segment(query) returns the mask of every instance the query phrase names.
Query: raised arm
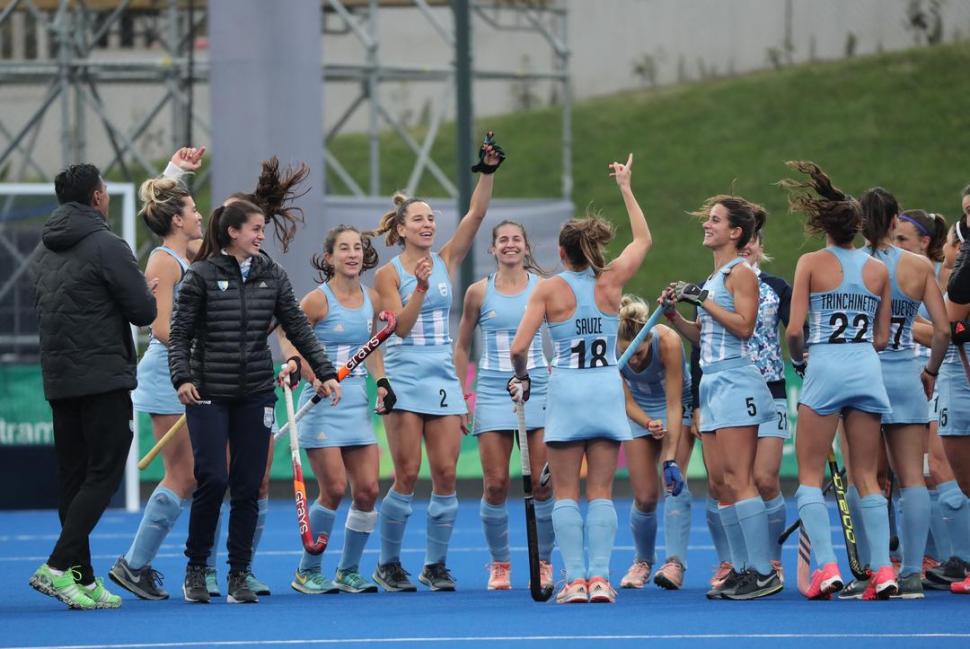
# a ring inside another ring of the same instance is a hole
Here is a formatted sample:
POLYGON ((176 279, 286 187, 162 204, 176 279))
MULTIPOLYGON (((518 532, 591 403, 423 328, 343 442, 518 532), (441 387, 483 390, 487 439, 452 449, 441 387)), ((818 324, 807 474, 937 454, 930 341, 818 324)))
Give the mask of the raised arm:
POLYGON ((608 265, 609 273, 604 274, 604 280, 620 288, 633 277, 641 265, 652 244, 652 237, 643 212, 633 193, 631 186, 631 178, 633 159, 631 152, 625 165, 615 161, 608 166, 611 170, 610 176, 615 178, 629 218, 632 240, 617 257, 608 265))

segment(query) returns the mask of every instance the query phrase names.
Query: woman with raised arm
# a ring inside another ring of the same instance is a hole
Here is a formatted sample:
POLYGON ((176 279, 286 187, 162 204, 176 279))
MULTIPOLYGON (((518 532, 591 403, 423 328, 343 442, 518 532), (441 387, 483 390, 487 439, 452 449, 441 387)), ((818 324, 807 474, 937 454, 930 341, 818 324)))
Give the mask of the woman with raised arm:
POLYGON ((400 245, 401 253, 377 271, 374 282, 383 307, 397 314, 396 333, 386 342, 384 361, 388 376, 394 383, 398 400, 395 410, 386 417, 388 442, 394 467, 394 482, 380 506, 381 553, 373 579, 388 592, 417 590, 401 563, 400 552, 422 456, 421 441, 425 441, 432 480, 432 492, 427 517, 426 553, 419 581, 434 591, 453 591, 456 583, 446 565, 447 551, 458 509, 456 492, 456 467, 460 449, 462 417, 467 411, 454 363, 449 324, 452 296, 451 276, 458 271, 485 216, 492 194, 495 173, 505 156, 500 147, 493 143, 490 132, 480 150, 480 162, 472 170, 482 172, 467 211, 453 236, 437 253, 433 252, 437 219, 429 204, 419 199, 395 195, 395 208, 383 216, 375 234, 384 234, 387 245, 400 245))
MULTIPOLYGON (((488 590, 507 590, 511 588, 511 561, 508 537, 508 516, 506 505, 509 487, 509 463, 517 428, 515 412, 509 407, 506 389, 508 374, 511 370, 510 345, 529 298, 544 272, 534 261, 525 227, 513 221, 506 220, 493 227, 490 251, 497 261, 497 271, 471 285, 466 292, 455 352, 455 366, 466 397, 474 396, 474 425, 471 430, 478 442, 483 478, 483 494, 480 506, 482 524, 490 555, 488 590), (476 326, 482 331, 482 352, 477 369, 475 394, 469 394, 466 383, 470 350, 476 326)), ((532 475, 539 476, 546 460, 543 432, 546 413, 547 363, 543 353, 541 332, 537 332, 530 349, 527 369, 534 372, 532 396, 525 409, 532 475)), ((551 588, 554 582, 551 555, 554 542, 551 489, 537 480, 533 491, 538 535, 541 586, 551 588)))
POLYGON ((800 397, 796 443, 799 485, 796 496, 801 521, 809 537, 819 568, 814 572, 806 596, 810 599, 827 599, 844 585, 832 546, 829 516, 822 492, 826 463, 841 415, 849 448, 848 466, 861 496, 862 522, 865 527, 873 573, 870 580, 871 598, 886 599, 899 589, 889 556, 889 530, 886 500, 876 476, 881 439, 881 417, 893 412, 884 386, 878 353, 888 344, 891 312, 892 287, 886 266, 852 243, 862 228, 863 212, 860 203, 833 186, 828 176, 812 162, 788 162, 788 166, 810 177, 808 181, 784 180, 781 185, 790 191, 790 209, 807 215, 807 231, 826 235, 826 248, 800 256, 796 267, 787 337, 793 365, 805 379, 800 397), (806 369, 805 342, 811 346, 811 357, 806 369), (810 324, 807 342, 804 330, 806 321, 810 324))
POLYGON ((619 308, 624 285, 635 275, 651 245, 651 233, 631 188, 632 153, 625 164, 613 161, 609 166, 625 204, 631 227, 632 240, 618 257, 607 264, 604 248, 614 236, 612 224, 596 216, 573 219, 564 224, 559 233, 560 258, 566 270, 540 283, 530 297, 510 350, 514 374, 507 387, 514 401, 529 401, 532 383, 527 369, 534 338, 545 320, 554 345, 553 368, 548 388, 545 438, 555 500, 552 517, 557 543, 565 563, 566 583, 556 596, 557 603, 615 602, 616 594, 609 581, 609 566, 618 522, 611 494, 620 444, 632 438, 625 412, 622 380, 616 369, 615 350, 619 308), (587 469, 586 494, 588 505, 585 528, 589 550, 588 565, 584 553, 584 524, 579 507, 581 467, 585 458, 587 469))

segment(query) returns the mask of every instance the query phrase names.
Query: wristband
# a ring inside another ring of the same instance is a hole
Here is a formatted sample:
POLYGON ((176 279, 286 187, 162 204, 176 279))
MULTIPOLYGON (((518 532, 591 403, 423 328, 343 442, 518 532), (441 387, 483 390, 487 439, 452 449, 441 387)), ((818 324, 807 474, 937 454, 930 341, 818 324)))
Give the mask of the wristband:
POLYGON ((423 293, 427 292, 428 288, 428 286, 422 287, 418 282, 415 287, 415 292, 419 292, 423 293))
POLYGON ((381 387, 385 388, 386 390, 390 390, 390 382, 386 377, 382 377, 376 381, 376 387, 380 388, 381 387))
POLYGON ((467 401, 474 396, 474 393, 464 393, 463 396, 464 400, 467 401))

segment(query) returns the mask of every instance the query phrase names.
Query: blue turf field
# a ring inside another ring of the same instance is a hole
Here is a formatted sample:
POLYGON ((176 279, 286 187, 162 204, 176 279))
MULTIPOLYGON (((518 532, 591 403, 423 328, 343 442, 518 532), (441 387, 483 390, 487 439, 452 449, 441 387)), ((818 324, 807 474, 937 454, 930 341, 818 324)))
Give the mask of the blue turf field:
MULTIPOLYGON (((464 500, 453 537, 449 563, 459 581, 458 593, 377 594, 305 596, 292 591, 288 585, 299 557, 294 508, 290 501, 273 501, 254 572, 274 590, 256 606, 226 605, 223 599, 206 606, 185 604, 180 596, 187 517, 181 519, 154 564, 168 579, 165 585, 174 597, 164 602, 139 601, 126 593, 122 609, 88 612, 69 611, 58 602, 33 591, 26 583, 31 573, 47 556, 59 531, 55 511, 0 513, 0 582, 5 596, 0 604, 0 647, 108 647, 123 648, 332 646, 342 645, 495 647, 499 646, 598 647, 769 647, 773 649, 816 649, 820 647, 958 647, 970 642, 970 598, 930 590, 925 600, 877 602, 807 602, 795 591, 795 546, 785 547, 784 560, 789 586, 781 595, 755 602, 708 601, 703 597, 715 558, 704 520, 703 501, 695 501, 688 571, 684 590, 666 593, 651 585, 642 591, 621 590, 616 605, 575 605, 535 604, 529 598, 521 500, 510 503, 514 591, 485 591, 487 554, 479 522, 477 501, 464 500)), ((112 510, 105 515, 91 539, 95 568, 101 576, 128 546, 140 516, 112 510)), ((620 523, 611 570, 616 585, 634 555, 628 524, 629 500, 617 502, 620 523)), ((403 552, 404 566, 416 575, 423 559, 424 503, 419 503, 410 522, 403 552)), ((332 574, 342 542, 343 508, 323 565, 332 574)), ((378 539, 371 538, 362 567, 370 572, 377 558, 378 539)), ((225 580, 224 553, 220 562, 220 577, 225 580)), ((837 552, 843 555, 841 537, 836 537, 837 552)))

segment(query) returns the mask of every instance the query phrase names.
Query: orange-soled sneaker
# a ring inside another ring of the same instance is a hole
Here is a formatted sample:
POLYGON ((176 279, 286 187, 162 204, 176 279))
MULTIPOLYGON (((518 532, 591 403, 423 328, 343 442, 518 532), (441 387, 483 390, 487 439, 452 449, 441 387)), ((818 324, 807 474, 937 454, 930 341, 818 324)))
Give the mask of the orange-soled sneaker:
POLYGON ((621 588, 641 589, 649 579, 652 567, 650 563, 640 560, 635 560, 621 580, 620 585, 621 588))
POLYGON ((733 568, 732 563, 723 560, 716 569, 715 572, 710 581, 711 588, 719 588, 723 583, 723 582, 731 572, 733 568))
POLYGON ((961 581, 950 583, 950 589, 951 593, 956 594, 970 594, 970 575, 961 581))
POLYGON ((540 561, 540 584, 543 589, 548 588, 554 588, 553 566, 550 562, 540 561))
POLYGON ((589 603, 589 594, 586 580, 581 578, 565 584, 556 596, 556 600, 558 604, 589 603))
POLYGON ((836 562, 829 562, 813 573, 811 583, 805 595, 805 597, 811 600, 825 600, 830 599, 832 593, 841 590, 844 584, 836 562))
POLYGON ((683 581, 684 568, 682 563, 674 557, 667 559, 664 565, 659 569, 654 578, 654 583, 660 587, 669 590, 677 590, 681 588, 683 581))
POLYGON ((893 566, 889 565, 880 568, 871 575, 868 585, 861 599, 866 600, 886 599, 898 593, 899 587, 893 566))
POLYGON ((489 578, 487 588, 489 590, 511 590, 510 573, 511 566, 510 562, 504 562, 494 561, 489 564, 489 578))
POLYGON ((600 577, 593 577, 588 581, 589 603, 615 603, 617 594, 607 579, 600 577))

